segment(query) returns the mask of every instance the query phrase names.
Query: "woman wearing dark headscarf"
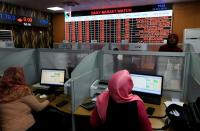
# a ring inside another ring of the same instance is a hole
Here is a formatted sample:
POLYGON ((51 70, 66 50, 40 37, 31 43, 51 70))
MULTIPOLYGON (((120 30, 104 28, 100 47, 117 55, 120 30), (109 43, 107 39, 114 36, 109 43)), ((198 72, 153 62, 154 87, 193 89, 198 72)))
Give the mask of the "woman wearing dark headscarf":
POLYGON ((31 110, 40 111, 45 108, 49 103, 48 99, 41 103, 40 103, 32 93, 31 89, 26 85, 24 73, 22 68, 20 67, 11 67, 6 70, 5 71, 3 77, 1 78, 0 85, 0 122, 2 131, 24 131, 31 127, 35 122, 35 121, 32 114, 31 115, 31 110))
POLYGON ((172 33, 173 34, 169 34, 167 40, 167 44, 163 45, 159 48, 159 51, 164 52, 182 52, 182 49, 177 46, 178 42, 178 36, 177 35, 172 33))
MULTIPOLYGON (((106 123, 108 114, 107 112, 109 109, 109 104, 110 100, 112 100, 120 106, 116 106, 120 108, 123 107, 128 107, 126 108, 133 107, 128 103, 136 102, 136 105, 137 111, 134 116, 132 114, 132 109, 131 109, 129 117, 131 116, 131 120, 134 122, 127 123, 131 128, 133 124, 134 125, 137 125, 136 129, 140 131, 152 131, 151 125, 148 119, 146 111, 144 105, 143 101, 136 95, 133 95, 131 92, 134 85, 133 84, 132 80, 128 71, 126 70, 121 70, 112 75, 111 79, 109 82, 108 87, 109 91, 106 91, 102 93, 97 97, 96 106, 96 107, 93 112, 90 119, 90 122, 93 127, 99 127, 105 123, 106 123), (134 121, 134 118, 132 119, 132 117, 137 117, 137 119, 138 120, 134 121)), ((119 124, 124 123, 124 119, 119 119, 121 120, 115 120, 113 121, 118 122, 114 124, 115 128, 119 130, 121 129, 130 130, 128 127, 121 127, 119 124)), ((119 117, 124 115, 128 112, 119 112, 119 117)), ((119 109, 114 109, 110 112, 116 112, 114 111, 119 109)), ((130 118, 124 118, 128 120, 130 118)))

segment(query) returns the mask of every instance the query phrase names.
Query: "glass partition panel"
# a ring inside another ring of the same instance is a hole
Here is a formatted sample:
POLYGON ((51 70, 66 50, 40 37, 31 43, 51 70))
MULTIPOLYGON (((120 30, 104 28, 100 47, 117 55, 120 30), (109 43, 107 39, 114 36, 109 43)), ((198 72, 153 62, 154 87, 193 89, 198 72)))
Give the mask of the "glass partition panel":
POLYGON ((129 71, 131 73, 136 73, 151 74, 155 74, 156 72, 156 62, 157 58, 154 56, 144 56, 124 54, 125 55, 113 54, 104 54, 103 63, 104 63, 103 67, 104 65, 103 71, 104 69, 104 74, 107 74, 108 78, 107 79, 109 78, 109 74, 111 75, 112 73, 117 71, 120 70, 125 69, 129 71))
POLYGON ((191 53, 191 72, 190 70, 191 75, 197 82, 198 83, 200 84, 200 69, 199 71, 200 63, 200 53, 191 53))
POLYGON ((105 43, 88 43, 90 44, 82 43, 77 43, 72 45, 72 50, 91 50, 89 51, 101 50, 105 45, 105 43))
POLYGON ((156 74, 164 76, 164 81, 163 85, 165 89, 174 90, 182 90, 183 73, 184 69, 184 57, 168 57, 158 56, 157 66, 157 72, 156 74))
POLYGON ((16 66, 23 67, 27 83, 30 84, 35 83, 33 82, 37 81, 37 65, 38 63, 36 59, 36 54, 34 49, 25 49, 7 48, 4 48, 0 49, 0 75, 2 75, 5 69, 7 69, 9 67, 14 67, 16 66))
POLYGON ((44 50, 40 51, 40 68, 47 68, 62 69, 66 69, 67 78, 71 78, 71 73, 75 67, 79 64, 82 59, 89 54, 89 52, 85 52, 69 51, 55 51, 47 50, 44 50))
POLYGON ((199 68, 200 64, 200 53, 191 53, 191 59, 190 68, 191 66, 189 73, 190 78, 189 76, 188 92, 188 98, 189 102, 192 102, 196 100, 196 98, 200 96, 199 93, 200 95, 200 72, 199 68))
POLYGON ((158 52, 154 54, 152 53, 147 53, 143 56, 142 52, 138 54, 130 53, 123 53, 117 52, 119 53, 104 53, 103 58, 103 73, 102 75, 103 79, 110 79, 111 75, 115 72, 119 70, 126 69, 131 73, 148 74, 156 75, 160 75, 164 76, 164 89, 169 90, 174 90, 181 91, 183 87, 182 82, 184 78, 183 76, 184 68, 184 55, 173 56, 161 55, 158 52))
POLYGON ((80 75, 85 74, 85 73, 97 68, 99 68, 98 59, 99 53, 100 52, 96 51, 90 54, 81 61, 77 67, 76 65, 76 69, 75 69, 72 74, 72 78, 80 76, 80 75))

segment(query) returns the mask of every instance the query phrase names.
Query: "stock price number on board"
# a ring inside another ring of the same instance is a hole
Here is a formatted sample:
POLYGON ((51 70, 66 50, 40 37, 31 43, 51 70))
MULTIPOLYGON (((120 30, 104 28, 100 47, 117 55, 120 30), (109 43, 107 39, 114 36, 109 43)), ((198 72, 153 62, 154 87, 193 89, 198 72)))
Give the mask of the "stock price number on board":
POLYGON ((18 19, 17 17, 17 22, 24 25, 25 26, 31 26, 33 24, 31 24, 33 21, 32 17, 19 17, 18 19))

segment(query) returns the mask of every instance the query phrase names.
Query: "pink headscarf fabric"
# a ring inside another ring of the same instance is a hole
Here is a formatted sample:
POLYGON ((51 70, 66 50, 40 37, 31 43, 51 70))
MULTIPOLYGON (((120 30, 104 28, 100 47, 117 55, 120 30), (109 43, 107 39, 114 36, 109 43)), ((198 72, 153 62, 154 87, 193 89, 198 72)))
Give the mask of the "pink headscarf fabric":
POLYGON ((112 76, 108 84, 108 87, 109 91, 104 92, 100 94, 97 98, 96 105, 97 111, 101 120, 101 123, 104 123, 106 119, 106 114, 108 105, 109 97, 110 96, 112 97, 115 102, 119 103, 123 103, 135 101, 142 101, 137 95, 133 95, 131 92, 134 85, 132 81, 131 77, 128 71, 126 70, 121 70, 112 75, 112 76))

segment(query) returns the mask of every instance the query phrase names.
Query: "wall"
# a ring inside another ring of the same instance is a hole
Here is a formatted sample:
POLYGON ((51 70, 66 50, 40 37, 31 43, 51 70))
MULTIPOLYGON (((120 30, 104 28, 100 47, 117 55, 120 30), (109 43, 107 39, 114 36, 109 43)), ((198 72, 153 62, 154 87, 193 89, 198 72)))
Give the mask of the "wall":
MULTIPOLYGON (((183 37, 183 32, 185 28, 200 28, 200 2, 188 2, 186 3, 178 3, 173 5, 173 32, 177 34, 179 37, 179 43, 182 43, 183 37)), ((56 23, 60 23, 58 24, 62 23, 64 20, 64 14, 58 14, 59 17, 55 17, 54 15, 53 21, 60 21, 56 23)), ((64 39, 64 32, 60 31, 62 32, 56 33, 54 31, 54 38, 57 38, 55 39, 56 41, 58 37, 60 39, 64 39)), ((64 28, 64 24, 61 25, 63 26, 58 28, 64 28)), ((155 47, 155 50, 157 50, 157 47, 155 47)), ((57 26, 62 26, 60 25, 54 25, 57 26)), ((152 50, 154 50, 153 48, 152 50)))
POLYGON ((200 28, 200 2, 194 2, 192 3, 185 3, 175 4, 173 7, 174 12, 173 27, 173 32, 177 34, 178 34, 179 38, 179 42, 182 42, 183 40, 183 32, 185 28, 200 28))
POLYGON ((3 29, 12 30, 14 43, 15 47, 22 48, 47 48, 51 47, 53 43, 52 40, 53 40, 52 35, 51 14, 35 10, 17 6, 0 2, 0 12, 2 12, 16 15, 20 16, 24 16, 29 17, 40 19, 45 19, 49 21, 49 23, 48 27, 30 27, 17 25, 11 24, 4 24, 0 23, 0 29, 3 29))
POLYGON ((64 36, 65 32, 64 31, 64 13, 58 13, 60 14, 53 15, 52 24, 53 22, 53 42, 61 42, 65 39, 64 36))

